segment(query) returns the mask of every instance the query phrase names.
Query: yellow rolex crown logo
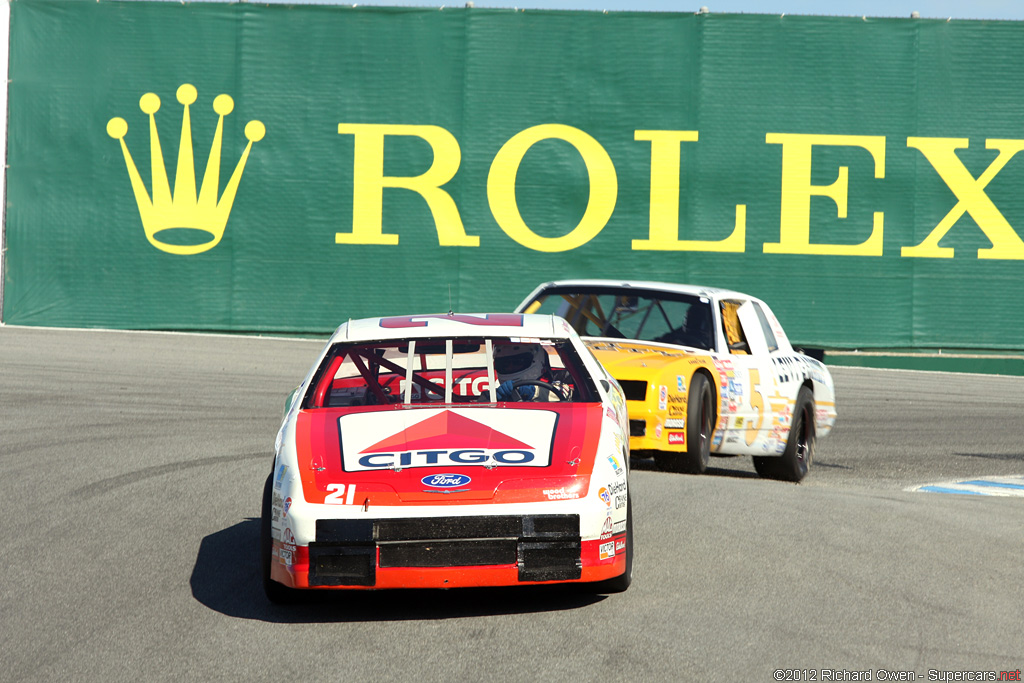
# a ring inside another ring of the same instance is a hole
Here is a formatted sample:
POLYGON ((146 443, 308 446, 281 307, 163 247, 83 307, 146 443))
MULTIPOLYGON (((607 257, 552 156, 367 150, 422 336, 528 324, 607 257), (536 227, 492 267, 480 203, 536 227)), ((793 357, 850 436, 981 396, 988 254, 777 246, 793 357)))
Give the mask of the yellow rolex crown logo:
POLYGON ((146 93, 139 100, 140 110, 149 116, 151 160, 152 196, 150 196, 134 163, 124 139, 128 129, 126 121, 119 117, 110 118, 106 128, 109 136, 120 141, 147 240, 155 247, 168 253, 185 255, 201 253, 215 247, 222 238, 252 144, 265 136, 265 126, 258 120, 249 121, 244 130, 248 143, 219 201, 218 196, 224 117, 233 112, 234 102, 230 95, 220 94, 213 101, 213 109, 219 116, 201 188, 197 194, 189 107, 197 100, 197 90, 192 84, 182 84, 176 92, 177 101, 184 106, 173 195, 171 191, 159 139, 155 115, 161 105, 160 99, 155 93, 146 93), (157 239, 159 232, 170 229, 190 229, 205 232, 212 238, 200 244, 188 245, 171 244, 157 239))

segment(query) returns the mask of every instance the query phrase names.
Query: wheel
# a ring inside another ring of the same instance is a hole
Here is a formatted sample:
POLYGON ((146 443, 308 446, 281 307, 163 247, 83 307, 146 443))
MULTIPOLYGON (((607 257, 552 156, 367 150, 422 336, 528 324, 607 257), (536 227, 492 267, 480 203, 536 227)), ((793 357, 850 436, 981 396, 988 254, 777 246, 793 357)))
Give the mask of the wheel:
POLYGON ((654 454, 656 463, 661 470, 698 474, 704 473, 708 467, 715 414, 713 392, 705 375, 698 373, 693 376, 690 387, 687 404, 686 438, 687 450, 682 453, 659 451, 654 454))
POLYGON ((261 515, 261 569, 263 588, 266 596, 270 602, 277 604, 287 604, 295 601, 295 591, 270 578, 273 543, 271 533, 271 501, 273 482, 273 472, 267 479, 264 488, 261 515))
POLYGON ((629 587, 632 579, 633 559, 634 550, 633 543, 632 507, 628 493, 627 496, 626 544, 626 569, 622 575, 589 585, 590 590, 595 593, 618 593, 626 591, 629 587))
POLYGON ((756 471, 762 477, 799 483, 807 474, 813 459, 815 444, 815 409, 813 395, 810 389, 805 386, 799 390, 793 413, 793 419, 786 447, 781 457, 765 457, 757 456, 753 458, 756 471))
POLYGON ((522 386, 533 386, 542 388, 548 391, 552 395, 556 396, 559 401, 565 401, 566 399, 559 389, 548 383, 537 380, 515 380, 512 385, 513 392, 511 401, 520 401, 524 400, 516 390, 522 386))

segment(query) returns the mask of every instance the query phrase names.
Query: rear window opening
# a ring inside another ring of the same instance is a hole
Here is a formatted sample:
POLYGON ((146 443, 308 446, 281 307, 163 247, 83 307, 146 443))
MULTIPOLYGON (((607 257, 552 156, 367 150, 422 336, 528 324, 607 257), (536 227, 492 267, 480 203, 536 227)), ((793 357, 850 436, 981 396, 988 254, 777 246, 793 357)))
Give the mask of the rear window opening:
POLYGON ((571 343, 565 340, 506 338, 394 340, 368 343, 335 345, 328 354, 303 404, 307 408, 322 408, 397 404, 496 403, 503 400, 586 402, 597 400, 595 390, 571 343), (522 394, 533 393, 531 398, 508 398, 508 385, 502 398, 499 386, 511 381, 522 387, 533 387, 533 391, 521 389, 522 394))

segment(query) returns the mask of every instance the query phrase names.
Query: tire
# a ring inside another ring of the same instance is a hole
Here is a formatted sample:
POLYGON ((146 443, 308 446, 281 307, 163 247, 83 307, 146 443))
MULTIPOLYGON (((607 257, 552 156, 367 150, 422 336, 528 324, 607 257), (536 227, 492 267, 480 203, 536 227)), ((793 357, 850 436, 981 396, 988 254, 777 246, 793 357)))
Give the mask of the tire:
POLYGON ((620 593, 626 591, 631 584, 633 567, 633 558, 634 554, 633 543, 632 506, 629 495, 627 494, 626 546, 626 569, 622 575, 589 585, 590 592, 603 594, 620 593))
POLYGON ((270 602, 277 604, 289 604, 295 601, 295 590, 271 579, 271 567, 273 543, 271 533, 271 501, 273 482, 273 472, 266 480, 263 495, 261 515, 260 538, 260 555, 262 582, 265 595, 270 602))
POLYGON ((695 373, 691 381, 687 403, 686 437, 687 451, 680 453, 661 451, 655 452, 655 461, 660 469, 684 473, 701 474, 705 472, 708 466, 715 419, 714 395, 707 377, 700 373, 695 373))
POLYGON ((781 457, 763 457, 757 456, 753 458, 755 469, 762 477, 797 483, 803 480, 807 474, 812 463, 815 446, 815 408, 812 391, 804 385, 799 390, 793 413, 793 420, 785 449, 781 457))

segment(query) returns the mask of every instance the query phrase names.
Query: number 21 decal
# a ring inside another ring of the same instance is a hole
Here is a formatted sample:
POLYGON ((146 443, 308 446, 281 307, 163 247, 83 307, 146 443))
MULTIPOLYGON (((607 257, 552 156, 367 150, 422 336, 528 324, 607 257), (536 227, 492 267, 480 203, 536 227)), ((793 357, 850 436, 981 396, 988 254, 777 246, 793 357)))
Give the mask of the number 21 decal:
POLYGON ((326 486, 326 490, 329 492, 325 498, 325 504, 353 504, 356 487, 355 483, 347 486, 344 484, 333 483, 326 486))

